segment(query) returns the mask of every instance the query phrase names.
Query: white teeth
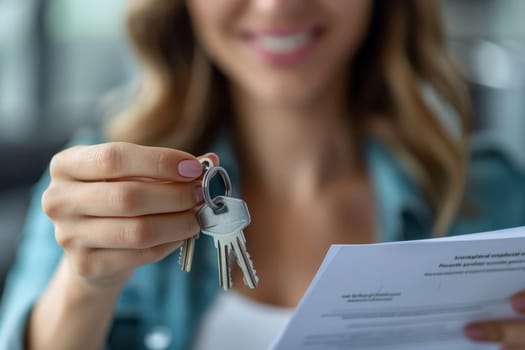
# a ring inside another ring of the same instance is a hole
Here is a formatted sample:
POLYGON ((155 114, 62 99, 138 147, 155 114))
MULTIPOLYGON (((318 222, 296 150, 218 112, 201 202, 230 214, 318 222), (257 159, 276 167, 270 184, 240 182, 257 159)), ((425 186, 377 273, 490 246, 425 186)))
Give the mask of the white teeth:
POLYGON ((296 34, 284 36, 279 36, 261 35, 259 38, 259 42, 264 49, 271 52, 276 53, 287 53, 292 52, 303 46, 307 43, 310 37, 309 33, 304 32, 296 34))

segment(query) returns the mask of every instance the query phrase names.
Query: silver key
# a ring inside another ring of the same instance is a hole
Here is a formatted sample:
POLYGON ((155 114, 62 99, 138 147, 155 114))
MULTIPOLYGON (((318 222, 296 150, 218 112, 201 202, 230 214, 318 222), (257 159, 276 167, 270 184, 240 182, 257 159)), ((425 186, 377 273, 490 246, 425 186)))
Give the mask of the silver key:
POLYGON ((231 264, 235 258, 244 275, 244 283, 251 288, 257 287, 258 283, 258 277, 254 268, 253 263, 246 248, 246 241, 242 230, 249 225, 251 218, 246 204, 243 200, 227 196, 217 196, 212 200, 218 209, 214 209, 208 205, 203 206, 197 213, 197 219, 201 227, 202 233, 213 237, 218 256, 219 284, 225 291, 232 287, 231 274, 231 264))
POLYGON ((198 234, 191 237, 185 240, 184 240, 183 244, 180 249, 179 262, 181 269, 185 272, 190 272, 191 270, 192 262, 196 240, 197 240, 199 236, 198 234))
MULTIPOLYGON (((185 272, 190 272, 191 270, 192 262, 196 240, 199 238, 199 234, 191 237, 185 240, 184 240, 183 244, 180 249, 179 262, 181 269, 185 272)), ((203 172, 206 173, 213 165, 213 161, 206 157, 199 159, 203 167, 203 172)))

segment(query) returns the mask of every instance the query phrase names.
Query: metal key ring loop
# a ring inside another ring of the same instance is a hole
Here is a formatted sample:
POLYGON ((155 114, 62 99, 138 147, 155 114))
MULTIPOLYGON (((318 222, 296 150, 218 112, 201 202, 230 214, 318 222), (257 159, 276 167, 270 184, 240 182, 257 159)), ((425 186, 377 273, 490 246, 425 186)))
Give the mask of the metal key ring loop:
POLYGON ((230 196, 232 187, 230 178, 227 172, 223 167, 217 166, 211 166, 205 173, 203 177, 202 184, 204 199, 207 205, 214 210, 218 210, 223 206, 217 205, 211 197, 210 190, 210 182, 213 177, 218 174, 221 178, 224 183, 225 187, 225 196, 230 196))

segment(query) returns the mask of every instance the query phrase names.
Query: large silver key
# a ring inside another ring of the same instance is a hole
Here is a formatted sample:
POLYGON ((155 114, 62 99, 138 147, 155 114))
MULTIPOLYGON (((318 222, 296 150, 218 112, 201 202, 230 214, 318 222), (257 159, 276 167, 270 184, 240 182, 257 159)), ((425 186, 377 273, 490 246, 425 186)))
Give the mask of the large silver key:
MULTIPOLYGON (((191 237, 185 240, 184 240, 183 244, 180 249, 179 262, 181 269, 185 272, 191 272, 192 261, 195 247, 196 240, 199 238, 199 234, 191 237)), ((203 167, 203 172, 206 173, 213 165, 213 161, 206 157, 199 159, 203 167)))
POLYGON ((231 274, 231 266, 234 260, 236 260, 244 275, 244 283, 251 288, 257 287, 258 283, 258 277, 254 268, 253 263, 246 248, 246 241, 242 230, 249 225, 251 218, 246 204, 243 200, 227 196, 218 196, 213 199, 213 203, 216 207, 215 209, 208 205, 203 206, 197 213, 197 219, 201 227, 202 233, 213 237, 218 257, 219 282, 224 291, 232 287, 231 274))

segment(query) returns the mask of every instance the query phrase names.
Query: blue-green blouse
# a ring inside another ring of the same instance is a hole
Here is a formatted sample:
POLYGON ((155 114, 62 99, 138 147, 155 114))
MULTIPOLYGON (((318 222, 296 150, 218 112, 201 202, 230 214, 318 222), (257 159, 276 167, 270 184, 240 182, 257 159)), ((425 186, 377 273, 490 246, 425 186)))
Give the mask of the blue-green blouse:
MULTIPOLYGON (((118 302, 107 344, 107 349, 188 349, 202 317, 219 291, 215 249, 209 236, 198 239, 191 273, 181 272, 178 263, 178 253, 173 254, 161 261, 137 269, 122 292, 118 302)), ((512 154, 501 140, 495 137, 483 136, 472 142, 468 184, 466 192, 467 201, 474 204, 475 210, 458 215, 450 230, 451 235, 498 229, 525 225, 525 168, 512 154)), ((0 310, 0 349, 18 350, 23 348, 23 336, 27 317, 32 305, 45 288, 62 254, 60 247, 55 243, 52 223, 41 210, 40 197, 50 181, 47 173, 34 189, 33 199, 28 215, 23 238, 14 263, 8 278, 0 310)), ((368 166, 373 181, 378 209, 380 237, 384 241, 415 239, 429 237, 432 225, 432 214, 420 191, 410 179, 390 151, 377 142, 369 142, 366 151, 368 166)), ((221 164, 231 173, 234 184, 239 180, 232 151, 227 142, 220 142, 214 150, 221 157, 221 164)), ((73 142, 80 144, 92 144, 101 141, 95 132, 82 132, 73 142)))

